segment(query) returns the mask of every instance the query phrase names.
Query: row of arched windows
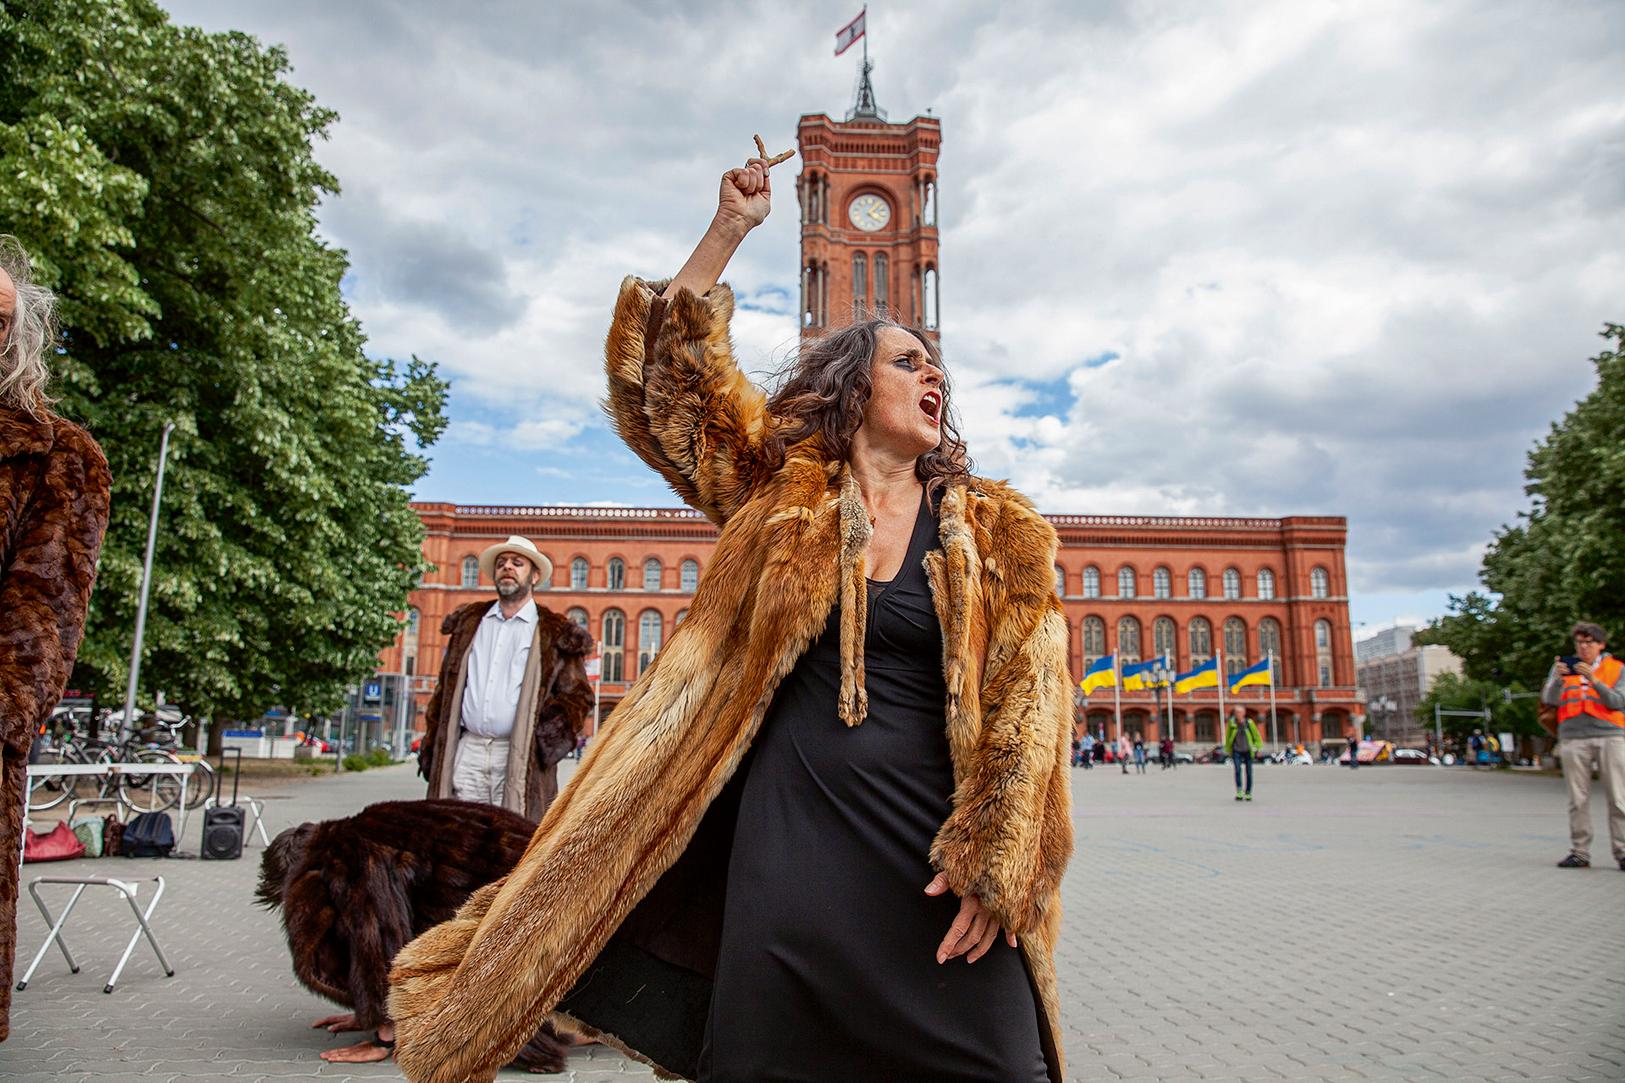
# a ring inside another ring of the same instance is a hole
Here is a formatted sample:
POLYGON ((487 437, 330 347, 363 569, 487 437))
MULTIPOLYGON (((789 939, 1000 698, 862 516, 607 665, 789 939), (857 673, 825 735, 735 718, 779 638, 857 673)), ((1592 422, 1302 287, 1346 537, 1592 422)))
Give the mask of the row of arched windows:
MULTIPOLYGON (((643 561, 639 590, 656 591, 664 589, 666 575, 660 558, 650 556, 643 561)), ((605 566, 605 582, 608 590, 627 590, 627 564, 621 557, 611 557, 605 566)), ((569 589, 579 591, 588 589, 590 570, 590 563, 586 557, 578 556, 572 559, 569 569, 569 589)), ((685 559, 679 564, 678 589, 685 593, 693 593, 697 588, 700 571, 699 563, 692 559, 685 559)), ((478 556, 468 555, 462 559, 460 584, 465 590, 480 587, 480 572, 478 556)), ((537 589, 550 589, 552 584, 544 580, 537 589)))
MULTIPOLYGON (((1140 578, 1135 568, 1125 565, 1116 570, 1116 596, 1120 598, 1150 597, 1154 599, 1173 599, 1173 575, 1169 568, 1160 566, 1152 570, 1149 595, 1142 595, 1140 578)), ((1185 574, 1185 598, 1204 599, 1208 597, 1209 584, 1206 569, 1192 566, 1185 574)), ((1240 600, 1243 596, 1243 576, 1237 568, 1225 568, 1220 577, 1220 596, 1225 600, 1240 600)), ((1277 580, 1274 570, 1266 568, 1258 571, 1254 578, 1254 597, 1261 600, 1277 599, 1277 580)), ((1099 567, 1090 564, 1082 570, 1081 598, 1102 598, 1102 574, 1099 567)), ((1310 571, 1310 593, 1313 598, 1329 598, 1330 577, 1323 567, 1317 566, 1310 571)), ((1055 565, 1056 593, 1068 597, 1068 574, 1062 566, 1055 565)))
MULTIPOLYGON (((637 655, 635 668, 629 667, 627 656, 627 617, 621 609, 611 607, 603 611, 599 619, 598 639, 601 652, 601 680, 610 683, 622 683, 632 680, 652 664, 663 644, 666 630, 663 616, 658 610, 646 609, 639 615, 637 627, 637 655)), ((567 618, 589 632, 593 631, 587 610, 581 607, 573 607, 566 611, 567 618)), ((677 611, 672 623, 673 629, 687 616, 687 609, 677 611)))
MULTIPOLYGON (((1187 670, 1214 658, 1215 633, 1211 622, 1203 616, 1191 617, 1181 637, 1174 619, 1164 616, 1153 619, 1148 642, 1140 619, 1124 615, 1116 622, 1115 636, 1109 639, 1106 619, 1096 615, 1085 616, 1081 625, 1083 665, 1085 669, 1097 659, 1115 651, 1120 666, 1153 657, 1170 657, 1175 670, 1187 670)), ((1231 675, 1271 655, 1278 661, 1277 680, 1283 686, 1291 684, 1284 671, 1284 656, 1281 625, 1273 618, 1262 618, 1250 632, 1243 618, 1234 616, 1223 621, 1219 633, 1225 671, 1231 675)), ((1314 623, 1317 687, 1333 686, 1331 622, 1323 619, 1314 623)))

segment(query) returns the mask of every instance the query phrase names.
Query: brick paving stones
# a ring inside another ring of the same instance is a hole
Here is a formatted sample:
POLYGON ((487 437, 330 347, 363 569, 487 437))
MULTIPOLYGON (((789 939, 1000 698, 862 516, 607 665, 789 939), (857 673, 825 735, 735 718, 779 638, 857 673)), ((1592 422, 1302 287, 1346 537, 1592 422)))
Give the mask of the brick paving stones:
MULTIPOLYGON (((1625 1080, 1625 873, 1602 861, 1586 872, 1554 869, 1567 847, 1562 789, 1556 778, 1455 769, 1272 767, 1259 770, 1256 802, 1235 803, 1227 770, 1207 765, 1143 775, 1074 771, 1080 849, 1064 888, 1067 934, 1058 960, 1072 1078, 1080 1080, 1625 1080)), ((12 1038, 0 1047, 0 1076, 10 1080, 362 1080, 399 1078, 391 1066, 326 1066, 316 1054, 343 1041, 307 1027, 332 1007, 297 986, 277 918, 250 905, 260 848, 252 844, 240 863, 106 859, 25 868, 24 874, 165 875, 170 887, 154 923, 178 974, 166 980, 141 944, 112 996, 100 992, 129 928, 116 898, 85 896, 68 934, 84 970, 70 976, 58 955, 47 959, 14 1004, 12 1038)), ((267 795, 268 830, 351 813, 370 802, 423 792, 409 766, 299 783, 267 795)), ((605 1048, 572 1054, 570 1083, 624 1083, 651 1075, 605 1048)), ((44 936, 44 924, 25 898, 19 936, 19 974, 44 936)), ((194 820, 182 847, 197 850, 194 820)))

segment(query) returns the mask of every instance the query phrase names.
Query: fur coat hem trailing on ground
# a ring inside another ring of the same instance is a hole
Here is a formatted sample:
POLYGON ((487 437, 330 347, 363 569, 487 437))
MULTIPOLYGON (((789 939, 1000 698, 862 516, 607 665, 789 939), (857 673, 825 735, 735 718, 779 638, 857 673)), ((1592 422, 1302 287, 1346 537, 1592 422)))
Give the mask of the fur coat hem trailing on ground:
MULTIPOLYGON (((549 809, 513 874, 474 894, 454 918, 413 941, 395 958, 390 1006, 399 1034, 398 1064, 417 1083, 487 1080, 550 1012, 565 1012, 673 1076, 693 1077, 695 1036, 710 998, 706 939, 672 931, 707 926, 699 911, 716 902, 726 862, 697 863, 712 809, 744 757, 779 684, 839 606, 843 671, 840 711, 849 725, 863 724, 863 584, 869 525, 849 469, 808 442, 773 456, 766 400, 734 364, 728 336, 733 297, 726 286, 661 301, 661 286, 629 278, 622 288, 606 347, 610 413, 624 440, 688 502, 722 527, 715 552, 684 621, 609 718, 574 779, 549 809)), ((1072 845, 1068 760, 1072 707, 1067 628, 1054 588, 1055 532, 1026 499, 999 482, 977 480, 947 487, 939 511, 941 545, 926 566, 943 635, 947 738, 956 776, 952 810, 928 857, 959 895, 975 894, 1021 940, 1052 1083, 1064 1073, 1053 955, 1060 926, 1059 887, 1072 845)))

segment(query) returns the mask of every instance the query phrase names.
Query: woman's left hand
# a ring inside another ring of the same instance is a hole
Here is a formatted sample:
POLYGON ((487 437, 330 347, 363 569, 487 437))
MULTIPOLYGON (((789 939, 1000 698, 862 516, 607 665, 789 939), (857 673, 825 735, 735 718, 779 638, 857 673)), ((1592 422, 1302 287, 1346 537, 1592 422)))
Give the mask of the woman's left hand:
MULTIPOLYGON (((1001 931, 999 924, 975 895, 961 898, 959 912, 938 949, 936 958, 939 965, 968 952, 967 963, 974 963, 990 950, 1001 931)), ((950 889, 945 875, 939 873, 925 888, 925 894, 939 897, 950 889)), ((1011 947, 1016 947, 1018 942, 1014 933, 1003 931, 1004 938, 1011 947)))

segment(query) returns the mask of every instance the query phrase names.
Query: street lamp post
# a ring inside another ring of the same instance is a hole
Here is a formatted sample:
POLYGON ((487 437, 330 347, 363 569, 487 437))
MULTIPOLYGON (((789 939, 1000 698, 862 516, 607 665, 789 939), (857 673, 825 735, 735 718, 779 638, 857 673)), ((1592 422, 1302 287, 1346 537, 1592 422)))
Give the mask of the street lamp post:
MULTIPOLYGON (((1160 729, 1164 727, 1161 701, 1163 688, 1169 686, 1174 672, 1168 665, 1168 660, 1165 655, 1155 660, 1150 672, 1160 729)), ((1168 711, 1164 733, 1171 739, 1175 739, 1173 728, 1173 703, 1172 692, 1170 687, 1168 711)))
POLYGON ((1379 713, 1382 719, 1383 731, 1383 739, 1387 741, 1391 740, 1390 726, 1393 713, 1397 708, 1397 704, 1391 697, 1381 696, 1369 702, 1371 709, 1379 713))

